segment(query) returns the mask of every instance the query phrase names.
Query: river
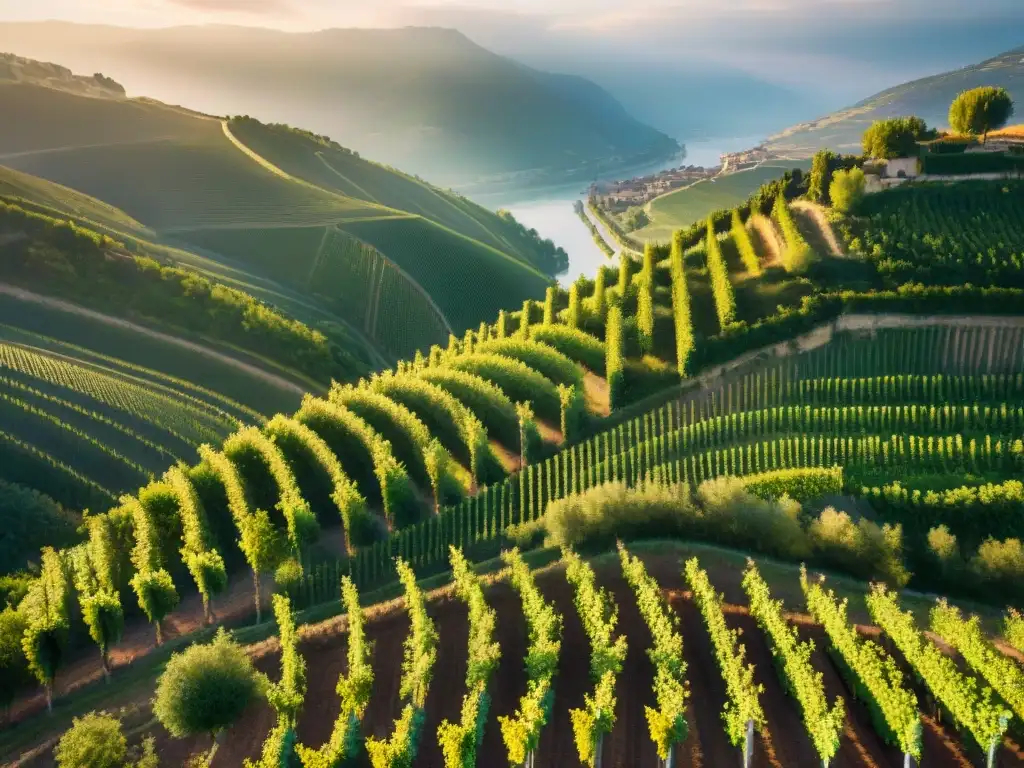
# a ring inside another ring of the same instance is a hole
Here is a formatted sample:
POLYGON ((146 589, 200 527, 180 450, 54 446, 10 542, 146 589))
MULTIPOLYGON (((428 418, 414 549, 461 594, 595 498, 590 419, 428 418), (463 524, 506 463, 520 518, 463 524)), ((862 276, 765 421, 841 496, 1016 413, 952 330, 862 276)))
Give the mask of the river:
MULTIPOLYGON (((569 269, 558 278, 563 285, 581 275, 594 276, 600 265, 614 263, 593 241, 590 231, 580 220, 573 209, 573 202, 583 199, 581 183, 572 187, 535 194, 532 198, 504 203, 500 206, 511 211, 515 218, 529 228, 535 228, 542 237, 549 238, 567 251, 569 258, 569 269)), ((735 137, 686 142, 686 153, 684 163, 708 167, 718 165, 720 155, 754 147, 762 141, 764 137, 735 137)), ((659 165, 637 169, 633 175, 643 175, 678 166, 680 158, 671 158, 659 165)))

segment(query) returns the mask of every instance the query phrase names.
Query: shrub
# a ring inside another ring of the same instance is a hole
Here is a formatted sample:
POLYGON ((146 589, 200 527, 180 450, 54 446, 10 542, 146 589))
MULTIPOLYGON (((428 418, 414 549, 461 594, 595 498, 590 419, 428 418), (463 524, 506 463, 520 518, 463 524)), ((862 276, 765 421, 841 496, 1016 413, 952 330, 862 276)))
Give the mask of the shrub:
POLYGON ((855 523, 848 514, 828 506, 810 526, 807 532, 814 550, 823 565, 837 565, 846 571, 867 580, 880 579, 895 587, 902 587, 908 582, 909 576, 902 564, 902 531, 900 526, 885 526, 881 528, 869 520, 861 519, 855 523))
POLYGON ((681 535, 697 528, 699 514, 690 501, 688 488, 684 486, 672 487, 653 486, 631 489, 621 483, 610 483, 550 503, 542 519, 546 534, 545 545, 565 547, 605 547, 619 539, 626 541, 637 538, 681 535))
POLYGON ((600 340, 582 330, 564 325, 531 328, 531 338, 555 349, 567 358, 599 374, 603 371, 605 354, 604 345, 600 340))
POLYGON ((839 170, 835 172, 829 189, 829 193, 834 210, 844 213, 849 213, 854 210, 863 198, 865 191, 865 176, 863 170, 859 168, 855 168, 848 170, 839 170))
POLYGON ((253 697, 263 690, 266 681, 255 672, 249 656, 221 627, 211 644, 191 646, 183 652, 172 656, 158 682, 153 707, 153 713, 170 734, 178 738, 205 733, 214 736, 231 725, 241 716, 253 697))
POLYGON ((888 159, 914 155, 917 151, 917 141, 928 137, 928 130, 924 121, 917 117, 895 117, 877 121, 866 130, 862 138, 862 146, 865 154, 878 159, 888 159))
POLYGON ((798 228, 787 203, 781 195, 776 201, 773 211, 773 215, 777 220, 781 228, 785 242, 785 248, 781 258, 786 271, 792 274, 802 274, 806 272, 814 258, 814 254, 810 246, 803 237, 798 228))
POLYGON ((1014 585, 1019 586, 1024 580, 1024 548, 1020 539, 1012 538, 1001 541, 990 538, 981 544, 976 554, 970 561, 971 569, 982 579, 1010 586, 1014 585))
POLYGON ((788 469, 743 476, 741 480, 748 491, 757 496, 768 499, 777 498, 786 495, 795 500, 804 503, 829 495, 843 493, 843 468, 838 466, 831 468, 810 468, 788 469))
POLYGON ((54 752, 58 768, 123 768, 127 754, 127 741, 122 731, 120 722, 112 716, 105 713, 92 712, 82 717, 74 719, 72 727, 62 736, 54 752))
POLYGON ((624 366, 624 334, 622 309, 618 306, 614 306, 609 309, 607 324, 605 349, 606 353, 606 377, 610 394, 610 402, 612 410, 623 407, 626 403, 626 384, 624 366))
POLYGON ((951 103, 948 117, 950 126, 955 132, 987 137, 988 132, 1004 127, 1014 112, 1013 101, 1006 89, 1001 87, 985 86, 963 91, 951 103))
POLYGON ((709 538, 723 545, 747 549, 788 559, 798 559, 810 552, 807 537, 799 523, 800 504, 786 496, 774 501, 760 499, 749 492, 740 478, 721 477, 701 483, 697 490, 696 498, 704 513, 703 526, 709 538))
MULTIPOLYGON (((77 538, 75 533, 76 523, 75 516, 65 510, 51 498, 37 491, 0 480, 0 521, 3 521, 4 534, 0 539, 0 574, 23 568, 31 562, 37 562, 40 549, 45 545, 58 547, 71 546, 77 538)), ((0 596, 0 605, 4 600, 0 596)))

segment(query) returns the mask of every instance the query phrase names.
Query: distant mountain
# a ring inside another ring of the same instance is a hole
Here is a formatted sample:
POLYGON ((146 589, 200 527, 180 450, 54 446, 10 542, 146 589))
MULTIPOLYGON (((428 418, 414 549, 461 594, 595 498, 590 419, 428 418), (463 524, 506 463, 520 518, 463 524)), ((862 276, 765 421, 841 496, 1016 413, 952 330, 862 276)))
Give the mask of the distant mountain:
POLYGON ((0 194, 46 208, 49 215, 66 216, 168 262, 200 270, 282 308, 308 324, 344 321, 352 337, 360 336, 386 360, 414 354, 505 310, 521 306, 524 299, 542 298, 552 275, 565 267, 566 255, 506 214, 497 213, 389 167, 373 163, 326 137, 283 125, 268 125, 250 118, 225 119, 144 98, 74 92, 50 86, 50 64, 18 65, 41 76, 0 79, 0 114, 15 118, 0 120, 0 194))
POLYGON ((453 29, 411 28, 385 30, 341 29, 295 34, 260 29, 212 26, 143 30, 46 22, 0 24, 0 48, 39 58, 57 58, 79 69, 108 71, 124 82, 128 90, 218 114, 249 114, 264 120, 285 122, 332 136, 345 146, 443 184, 471 189, 582 179, 670 156, 679 150, 675 140, 632 118, 606 90, 583 78, 542 72, 489 52, 453 29))
POLYGON ((1024 115, 1024 45, 974 65, 913 81, 888 89, 850 107, 809 122, 796 125, 770 138, 768 144, 771 148, 798 156, 811 154, 822 146, 845 151, 859 151, 862 133, 873 121, 891 116, 914 115, 922 117, 932 126, 944 127, 948 126, 948 109, 953 98, 961 91, 984 85, 1003 86, 1009 91, 1017 104, 1018 115, 1024 115))

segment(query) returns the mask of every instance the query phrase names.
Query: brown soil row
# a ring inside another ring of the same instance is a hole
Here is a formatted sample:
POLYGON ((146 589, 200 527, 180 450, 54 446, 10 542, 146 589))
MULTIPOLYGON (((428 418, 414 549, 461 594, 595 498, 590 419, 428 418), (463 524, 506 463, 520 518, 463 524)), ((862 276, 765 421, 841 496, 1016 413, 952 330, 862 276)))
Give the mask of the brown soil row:
MULTIPOLYGON (((689 735, 677 752, 677 765, 705 768, 733 768, 740 765, 740 753, 727 740, 720 715, 726 693, 699 611, 683 590, 678 561, 673 556, 647 556, 649 570, 666 589, 671 605, 680 617, 691 693, 688 711, 689 735)), ((652 668, 646 652, 651 639, 616 563, 599 568, 599 579, 619 604, 619 628, 628 638, 629 650, 618 686, 616 726, 604 745, 604 768, 627 768, 658 765, 643 709, 653 705, 652 668)), ((538 768, 579 766, 569 715, 591 688, 588 643, 573 605, 572 591, 559 568, 538 575, 538 585, 564 616, 564 635, 552 718, 541 738, 536 761, 538 768)), ((768 725, 757 740, 754 763, 758 768, 800 768, 821 765, 802 723, 799 707, 780 684, 766 639, 744 607, 728 606, 727 622, 741 630, 749 661, 755 665, 757 680, 764 686, 762 701, 768 725)), ((459 600, 444 596, 429 605, 441 639, 416 768, 443 768, 443 759, 437 744, 437 725, 444 719, 458 719, 466 674, 467 610, 459 600)), ((498 583, 488 589, 488 600, 497 610, 502 659, 491 685, 492 702, 477 765, 489 768, 508 765, 497 717, 514 713, 527 685, 522 665, 528 639, 518 596, 507 583, 498 583)), ((844 698, 848 723, 834 768, 898 768, 903 764, 898 750, 885 746, 873 730, 865 707, 852 698, 826 651, 822 629, 802 620, 799 632, 816 643, 813 663, 823 673, 829 699, 844 698)), ((324 631, 303 641, 302 651, 307 663, 308 694, 298 729, 301 742, 317 746, 329 738, 339 706, 335 685, 345 668, 346 639, 340 632, 324 631)), ((406 614, 399 610, 373 617, 367 624, 367 635, 374 643, 375 688, 364 722, 364 734, 386 737, 401 709, 399 690, 403 641, 410 625, 406 614)), ((213 763, 216 768, 234 768, 257 755, 274 719, 268 707, 260 702, 227 733, 213 763)), ((925 717, 925 764, 935 768, 969 766, 958 733, 925 717)), ((156 724, 138 730, 137 737, 151 730, 158 738, 162 766, 182 766, 191 755, 209 748, 209 739, 173 740, 156 724)), ((278 654, 272 642, 256 664, 273 678, 277 675, 278 654)), ((1024 767, 1019 748, 1009 743, 1000 753, 1000 766, 1024 767)), ((735 574, 711 574, 715 584, 731 593, 735 574)), ((25 764, 35 766, 53 765, 45 754, 25 764)))

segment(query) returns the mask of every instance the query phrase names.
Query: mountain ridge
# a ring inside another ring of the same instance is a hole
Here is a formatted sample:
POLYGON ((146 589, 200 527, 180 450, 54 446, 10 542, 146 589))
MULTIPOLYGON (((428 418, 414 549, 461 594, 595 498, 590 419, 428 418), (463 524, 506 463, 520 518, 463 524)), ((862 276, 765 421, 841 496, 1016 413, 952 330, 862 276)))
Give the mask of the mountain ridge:
POLYGON ((458 31, 441 27, 406 27, 394 29, 328 29, 307 33, 224 26, 172 27, 152 30, 42 22, 0 24, 0 47, 38 58, 55 58, 82 70, 100 68, 122 78, 128 91, 218 114, 251 114, 266 122, 284 122, 330 135, 364 155, 461 191, 504 188, 577 179, 584 180, 633 164, 670 157, 680 151, 677 141, 637 120, 604 88, 583 77, 546 72, 489 51, 458 31))

